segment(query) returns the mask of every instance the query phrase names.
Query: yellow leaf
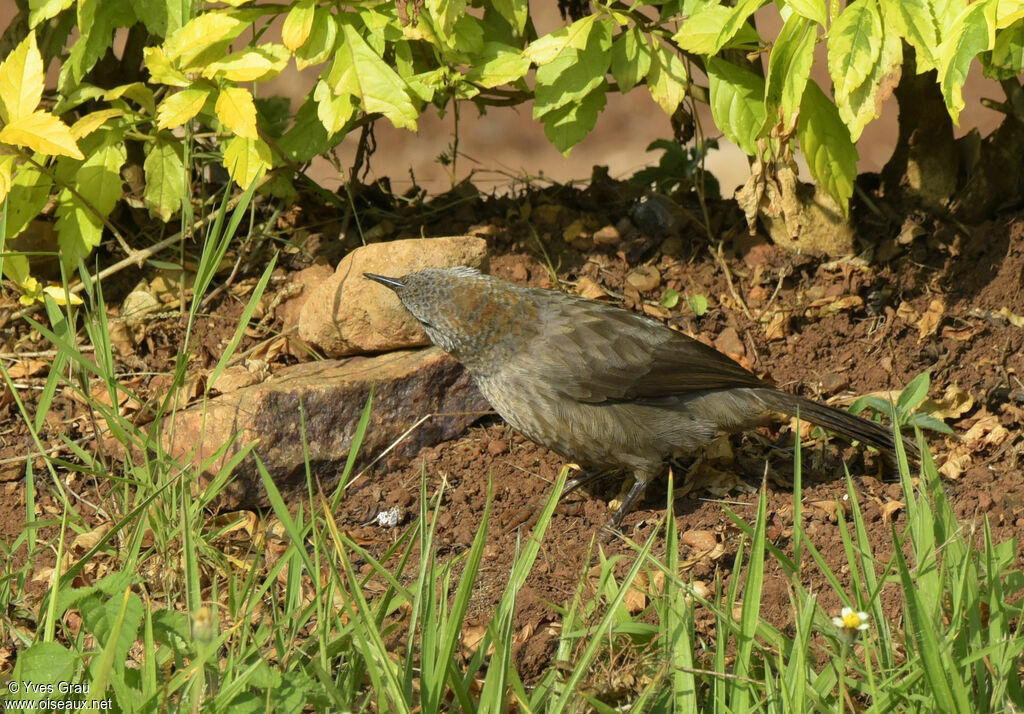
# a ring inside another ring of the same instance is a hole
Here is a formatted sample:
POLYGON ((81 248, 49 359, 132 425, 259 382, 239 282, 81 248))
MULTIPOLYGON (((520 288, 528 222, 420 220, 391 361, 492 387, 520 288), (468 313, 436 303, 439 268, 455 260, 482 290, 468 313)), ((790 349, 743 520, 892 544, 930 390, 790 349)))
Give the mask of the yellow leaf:
POLYGON ((42 59, 36 44, 35 33, 31 32, 0 65, 0 116, 6 124, 15 121, 31 114, 40 102, 44 83, 44 72, 42 59))
POLYGON ((65 155, 77 159, 84 159, 68 126, 51 114, 39 111, 12 121, 0 130, 0 142, 30 148, 35 151, 49 155, 65 155))
POLYGON ((77 141, 89 135, 101 126, 109 119, 124 115, 125 111, 121 109, 104 109, 86 115, 74 123, 71 128, 71 134, 77 141))
POLYGON ((270 167, 272 159, 270 149, 261 139, 250 139, 237 136, 230 139, 225 146, 223 164, 235 182, 242 188, 246 188, 270 167))
POLYGON ((215 111, 222 123, 240 137, 251 139, 258 138, 256 123, 256 111, 252 96, 247 89, 236 87, 229 87, 222 90, 217 100, 215 111))
MULTIPOLYGON (((65 298, 65 292, 62 286, 46 286, 42 292, 49 296, 59 305, 64 305, 68 304, 65 298)), ((69 293, 70 304, 75 305, 79 305, 84 304, 82 300, 76 293, 69 293)))
POLYGON ((275 44, 266 44, 255 48, 230 54, 222 60, 210 63, 203 69, 202 76, 208 78, 220 77, 237 82, 247 82, 271 79, 280 73, 285 67, 290 54, 284 46, 275 44))
POLYGON ((281 30, 283 43, 290 51, 295 51, 305 43, 309 36, 312 29, 315 12, 314 0, 302 0, 298 4, 292 7, 286 17, 281 30))
POLYGON ((143 50, 144 62, 153 82, 166 85, 180 87, 188 87, 191 83, 187 76, 174 66, 162 48, 158 47, 148 47, 143 50))
POLYGON ((322 80, 317 83, 314 93, 314 99, 317 103, 317 114, 321 122, 330 134, 336 133, 342 129, 351 117, 355 107, 351 95, 345 94, 338 96, 334 95, 327 84, 322 80))
POLYGON ((19 286, 23 293, 19 298, 19 302, 24 305, 32 305, 37 299, 41 299, 41 294, 40 285, 37 279, 31 276, 27 276, 20 284, 19 286))
POLYGON ((12 173, 15 156, 10 154, 0 154, 0 204, 2 204, 11 189, 12 183, 12 173))
POLYGON ((167 57, 172 62, 177 60, 181 67, 186 67, 202 53, 218 43, 236 37, 248 24, 242 19, 231 14, 222 12, 209 12, 195 18, 168 37, 163 46, 167 57))
POLYGON ((189 88, 168 97, 157 107, 157 126, 161 129, 171 129, 179 127, 193 118, 201 111, 210 92, 208 88, 189 88))

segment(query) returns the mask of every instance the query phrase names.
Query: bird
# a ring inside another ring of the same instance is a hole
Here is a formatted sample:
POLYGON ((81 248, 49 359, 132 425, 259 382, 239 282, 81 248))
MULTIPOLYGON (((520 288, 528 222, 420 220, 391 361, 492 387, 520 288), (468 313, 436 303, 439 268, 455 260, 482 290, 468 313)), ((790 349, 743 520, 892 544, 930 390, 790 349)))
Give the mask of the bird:
MULTIPOLYGON (((744 431, 762 424, 774 413, 793 416, 874 447, 890 455, 895 453, 894 432, 881 424, 783 390, 762 379, 716 349, 653 320, 615 306, 556 291, 522 286, 487 275, 472 267, 426 268, 397 278, 363 272, 364 277, 391 289, 434 344, 463 364, 495 411, 509 424, 531 440, 589 468, 630 472, 634 482, 604 530, 613 533, 642 497, 649 483, 661 473, 666 460, 696 451, 721 434, 744 431)), ((904 438, 907 454, 916 455, 917 447, 904 438)))

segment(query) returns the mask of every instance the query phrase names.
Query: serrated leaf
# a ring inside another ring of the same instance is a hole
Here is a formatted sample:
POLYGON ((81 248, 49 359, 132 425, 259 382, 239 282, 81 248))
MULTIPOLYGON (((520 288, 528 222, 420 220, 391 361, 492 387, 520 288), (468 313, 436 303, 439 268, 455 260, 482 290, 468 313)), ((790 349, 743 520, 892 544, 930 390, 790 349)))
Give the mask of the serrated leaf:
POLYGON ((72 44, 66 60, 62 66, 58 80, 58 90, 65 95, 78 86, 100 58, 113 46, 114 34, 116 29, 131 27, 137 20, 130 0, 77 0, 77 29, 79 34, 72 44))
POLYGON ((244 82, 265 81, 278 75, 285 67, 290 56, 289 52, 283 45, 268 43, 227 55, 221 60, 209 63, 202 71, 202 76, 206 78, 221 78, 236 82, 244 82))
POLYGON ((200 55, 209 50, 229 42, 239 35, 249 24, 247 15, 234 12, 220 12, 215 11, 205 13, 191 20, 165 40, 163 47, 167 59, 186 71, 200 55))
POLYGON ((290 9, 283 23, 281 31, 283 44, 290 50, 294 52, 307 41, 313 28, 316 11, 314 0, 302 0, 290 9))
POLYGON ((72 135, 77 141, 88 136, 99 128, 109 119, 125 115, 125 111, 121 109, 103 109, 87 114, 73 124, 70 129, 72 135))
POLYGON ((317 104, 317 115, 327 132, 333 134, 342 130, 350 119, 355 109, 351 95, 347 94, 339 96, 334 94, 326 83, 321 80, 316 85, 313 96, 317 104))
POLYGON ((107 128, 92 135, 82 142, 86 157, 84 162, 75 167, 73 183, 79 198, 88 202, 92 208, 104 217, 109 215, 123 195, 122 181, 120 171, 126 160, 127 156, 123 130, 107 128))
POLYGON ((599 114, 606 104, 606 83, 579 101, 565 105, 544 115, 543 122, 546 136, 558 150, 565 155, 591 131, 596 123, 599 114))
POLYGON ((157 128, 162 129, 174 129, 193 119, 202 109, 211 92, 208 87, 193 87, 170 95, 163 100, 157 108, 157 128))
POLYGON ((972 4, 961 13, 949 31, 946 39, 939 47, 935 57, 938 63, 940 85, 947 109, 955 124, 959 125, 959 115, 965 105, 962 95, 962 88, 967 76, 971 61, 980 53, 990 49, 993 39, 994 28, 990 25, 991 15, 995 7, 994 0, 983 0, 972 4))
POLYGON ((189 6, 181 3, 169 2, 164 2, 160 0, 133 0, 133 6, 138 17, 152 36, 161 38, 165 38, 171 35, 181 28, 185 19, 183 15, 183 7, 187 10, 189 6))
POLYGON ((9 240, 20 234, 31 221, 41 212, 48 202, 53 180, 47 175, 29 164, 19 164, 14 167, 13 176, 6 206, 6 229, 3 240, 9 240))
POLYGON ((50 113, 38 111, 14 120, 0 128, 0 142, 28 148, 34 151, 53 156, 61 155, 79 159, 84 158, 68 126, 50 113))
POLYGON ((597 17, 596 15, 588 15, 563 28, 534 40, 523 52, 524 56, 539 67, 543 66, 555 60, 562 52, 568 48, 580 50, 586 47, 597 17))
POLYGON ((180 152, 182 148, 181 142, 171 139, 158 138, 156 142, 152 142, 150 150, 144 162, 145 186, 143 197, 147 209, 155 216, 166 223, 179 211, 186 194, 185 169, 180 152))
POLYGON ((739 146, 749 157, 757 153, 757 140, 765 123, 765 80, 757 75, 721 59, 712 57, 708 59, 706 66, 709 80, 710 106, 715 123, 728 139, 739 146))
POLYGON ((71 6, 74 0, 36 0, 38 1, 29 3, 29 14, 28 25, 30 29, 35 29, 39 24, 55 17, 61 12, 65 10, 71 6))
POLYGON ((526 75, 530 68, 530 61, 523 57, 522 52, 516 48, 499 42, 487 42, 479 56, 479 62, 473 66, 465 76, 466 80, 487 88, 491 88, 511 83, 526 75))
POLYGON ((845 212, 848 208, 848 201, 853 192, 858 155, 847 128, 840 118, 836 107, 813 80, 806 84, 800 109, 797 136, 812 176, 824 190, 832 196, 845 212))
POLYGON ((685 66, 677 54, 659 42, 652 53, 650 68, 647 77, 647 86, 651 96, 667 115, 671 116, 685 97, 689 80, 685 66))
POLYGON ((586 43, 581 49, 567 44, 555 58, 537 69, 533 117, 538 120, 548 113, 583 99, 605 83, 605 76, 610 65, 611 21, 607 20, 589 25, 590 30, 586 35, 586 43))
POLYGON ((256 110, 252 95, 248 90, 238 87, 227 87, 221 90, 215 105, 215 112, 220 121, 229 129, 239 136, 255 140, 258 136, 256 121, 256 110))
POLYGON ((682 50, 703 55, 714 55, 731 40, 742 27, 750 16, 768 0, 740 0, 732 7, 717 4, 705 6, 691 15, 672 38, 682 50))
POLYGON ((342 23, 343 40, 327 78, 327 81, 335 95, 350 94, 359 99, 363 111, 367 113, 381 113, 398 128, 416 129, 419 110, 412 103, 403 80, 373 50, 351 24, 342 23))
POLYGON ((158 47, 148 47, 143 50, 144 62, 153 82, 176 87, 188 87, 191 83, 187 76, 173 65, 162 48, 158 47))
POLYGON ((941 19, 936 14, 936 5, 929 0, 880 0, 885 20, 894 24, 897 32, 901 36, 914 48, 917 74, 936 68, 935 54, 940 40, 939 30, 941 19))
POLYGON ((229 173, 236 184, 243 188, 247 188, 252 182, 269 170, 272 162, 272 156, 269 148, 261 139, 252 139, 236 136, 228 140, 225 145, 223 165, 229 173))
POLYGON ((869 0, 860 0, 847 6, 834 22, 829 32, 828 46, 828 67, 835 89, 836 103, 842 103, 852 91, 863 84, 871 73, 881 51, 883 32, 881 18, 873 2, 869 0))
POLYGON ((794 13, 783 27, 772 49, 768 65, 765 94, 766 120, 771 125, 781 123, 785 134, 792 131, 810 75, 817 30, 817 25, 794 13))
POLYGON ((305 163, 314 157, 325 153, 344 138, 344 134, 329 135, 317 115, 318 107, 313 97, 308 97, 296 113, 293 126, 282 136, 277 145, 281 152, 291 161, 297 163, 305 163))
POLYGON ((6 124, 32 114, 40 102, 44 86, 45 77, 42 59, 37 46, 34 32, 30 32, 26 38, 16 47, 0 65, 0 118, 6 124))
POLYGON ((103 96, 106 101, 112 102, 123 97, 130 99, 141 107, 151 116, 155 115, 156 108, 153 90, 148 86, 141 82, 135 82, 125 85, 119 86, 105 92, 103 96))
POLYGON ((327 7, 321 7, 316 10, 315 20, 309 38, 295 53, 295 59, 296 67, 301 70, 311 65, 325 62, 334 53, 338 27, 337 20, 327 7))
POLYGON ((636 27, 632 27, 620 34, 615 40, 612 46, 611 61, 611 71, 621 92, 628 92, 640 82, 649 73, 651 62, 651 50, 645 35, 636 27))
POLYGON ((840 116, 849 129, 852 141, 857 141, 867 123, 880 115, 882 104, 891 96, 901 77, 903 56, 901 39, 894 31, 885 32, 882 48, 870 74, 860 86, 855 88, 844 99, 836 98, 840 116))

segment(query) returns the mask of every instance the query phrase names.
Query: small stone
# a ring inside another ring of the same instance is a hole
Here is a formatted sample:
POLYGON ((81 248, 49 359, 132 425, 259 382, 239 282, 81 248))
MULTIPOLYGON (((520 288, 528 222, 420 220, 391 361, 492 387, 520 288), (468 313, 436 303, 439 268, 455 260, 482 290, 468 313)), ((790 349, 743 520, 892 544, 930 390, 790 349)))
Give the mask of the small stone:
POLYGON ((713 532, 708 530, 690 530, 683 532, 680 536, 680 540, 686 545, 695 550, 702 551, 710 551, 714 549, 718 543, 717 538, 713 532))
POLYGON ((849 378, 844 374, 836 372, 829 372, 822 377, 821 382, 822 391, 826 394, 836 394, 849 387, 850 383, 849 378))
POLYGON ((505 440, 497 439, 493 439, 487 445, 487 452, 493 456, 497 456, 506 453, 508 450, 508 444, 505 440))
POLYGON ((641 292, 649 292, 654 290, 660 286, 662 278, 660 272, 655 266, 640 266, 629 273, 626 277, 626 283, 630 286, 641 292))
POLYGON ((596 246, 608 246, 617 245, 621 240, 621 232, 614 226, 610 225, 606 225, 594 233, 592 237, 596 246))
POLYGON ((726 327, 714 341, 714 347, 719 351, 734 359, 742 359, 745 355, 745 348, 736 330, 731 327, 726 327))

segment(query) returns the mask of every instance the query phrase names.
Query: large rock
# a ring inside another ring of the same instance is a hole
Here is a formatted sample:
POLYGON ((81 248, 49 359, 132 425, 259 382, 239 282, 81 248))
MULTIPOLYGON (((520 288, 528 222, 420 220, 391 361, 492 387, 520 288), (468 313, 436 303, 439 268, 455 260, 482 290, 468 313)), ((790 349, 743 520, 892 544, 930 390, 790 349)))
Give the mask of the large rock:
MULTIPOLYGON (((306 495, 301 408, 312 475, 328 492, 341 475, 361 413, 373 385, 374 393, 370 420, 356 463, 357 470, 387 449, 423 416, 434 414, 398 443, 389 455, 410 458, 421 448, 455 437, 489 408, 468 374, 455 360, 437 348, 393 352, 383 355, 306 363, 283 369, 265 382, 224 395, 178 413, 165 429, 169 452, 181 460, 206 465, 202 478, 202 488, 241 447, 255 440, 254 450, 286 498, 306 495), (232 447, 217 457, 216 451, 232 441, 232 447)), ((234 468, 234 478, 216 504, 224 510, 267 506, 266 494, 251 454, 234 468)))
POLYGON ((484 239, 472 236, 456 236, 439 238, 399 240, 363 246, 349 253, 339 264, 333 275, 311 290, 301 309, 298 326, 299 336, 305 342, 321 349, 326 355, 334 357, 371 352, 378 352, 428 344, 429 340, 416 321, 402 306, 393 292, 375 282, 363 278, 363 272, 369 272, 394 277, 431 267, 450 267, 464 265, 486 269, 487 247, 484 239))

